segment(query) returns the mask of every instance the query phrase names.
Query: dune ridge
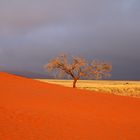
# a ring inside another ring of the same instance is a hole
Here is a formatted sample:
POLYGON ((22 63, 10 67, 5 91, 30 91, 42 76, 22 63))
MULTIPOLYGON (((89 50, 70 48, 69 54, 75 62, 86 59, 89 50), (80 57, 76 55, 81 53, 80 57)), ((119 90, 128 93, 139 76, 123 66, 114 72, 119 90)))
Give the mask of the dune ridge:
POLYGON ((118 96, 103 94, 95 92, 75 89, 70 88, 41 82, 26 78, 1 72, 0 75, 0 140, 66 140, 140 140, 140 99, 135 98, 118 96))

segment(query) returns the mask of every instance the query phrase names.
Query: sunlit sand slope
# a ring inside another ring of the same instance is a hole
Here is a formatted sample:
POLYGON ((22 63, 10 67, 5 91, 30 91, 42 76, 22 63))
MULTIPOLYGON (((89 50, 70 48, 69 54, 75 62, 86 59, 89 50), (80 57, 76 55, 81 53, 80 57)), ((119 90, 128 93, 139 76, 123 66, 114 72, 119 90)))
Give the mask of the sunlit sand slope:
POLYGON ((51 84, 38 82, 33 80, 12 75, 4 73, 0 73, 0 140, 140 140, 140 99, 110 95, 102 94, 90 91, 79 90, 51 84))

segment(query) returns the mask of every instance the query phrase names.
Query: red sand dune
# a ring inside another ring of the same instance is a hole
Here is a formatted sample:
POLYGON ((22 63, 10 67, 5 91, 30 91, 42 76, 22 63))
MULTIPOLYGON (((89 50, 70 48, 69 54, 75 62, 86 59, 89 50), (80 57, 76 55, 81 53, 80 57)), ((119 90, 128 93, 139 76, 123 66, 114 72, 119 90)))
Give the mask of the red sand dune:
POLYGON ((140 140, 140 99, 110 95, 103 94, 87 91, 69 88, 40 82, 29 79, 16 76, 4 73, 0 73, 0 140, 140 140))

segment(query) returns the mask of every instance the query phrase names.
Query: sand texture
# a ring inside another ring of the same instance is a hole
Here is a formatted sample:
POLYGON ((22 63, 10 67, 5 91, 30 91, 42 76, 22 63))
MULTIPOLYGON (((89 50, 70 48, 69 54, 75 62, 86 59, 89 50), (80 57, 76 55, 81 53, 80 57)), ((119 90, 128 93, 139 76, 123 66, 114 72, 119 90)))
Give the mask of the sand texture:
POLYGON ((0 73, 0 140, 140 140, 140 99, 135 98, 118 96, 99 93, 91 91, 80 90, 41 82, 5 73, 0 73))

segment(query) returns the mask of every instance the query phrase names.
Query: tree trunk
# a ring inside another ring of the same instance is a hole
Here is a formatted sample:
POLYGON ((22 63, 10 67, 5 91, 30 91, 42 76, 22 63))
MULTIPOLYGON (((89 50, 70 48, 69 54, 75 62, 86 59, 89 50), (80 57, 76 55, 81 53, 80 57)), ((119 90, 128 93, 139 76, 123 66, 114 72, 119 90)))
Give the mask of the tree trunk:
POLYGON ((76 88, 76 84, 77 80, 76 77, 73 82, 73 88, 76 88))

